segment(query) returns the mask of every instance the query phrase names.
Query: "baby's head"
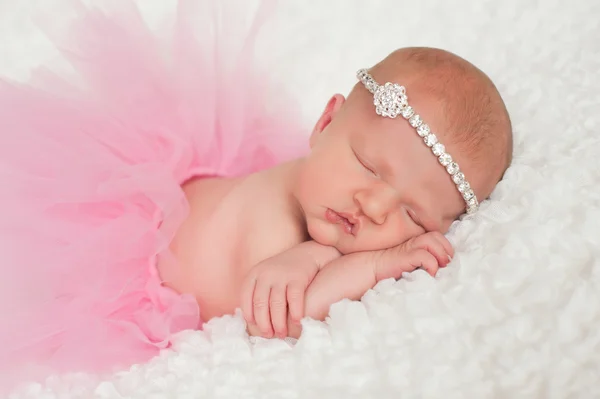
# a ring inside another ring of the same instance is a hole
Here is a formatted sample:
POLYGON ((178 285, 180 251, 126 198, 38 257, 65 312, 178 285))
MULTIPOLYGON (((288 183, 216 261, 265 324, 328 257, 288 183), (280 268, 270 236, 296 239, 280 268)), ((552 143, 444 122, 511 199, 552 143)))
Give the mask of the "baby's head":
POLYGON ((358 73, 359 81, 346 99, 339 94, 332 97, 316 125, 310 139, 311 151, 299 167, 294 193, 305 215, 308 231, 313 239, 323 244, 335 246, 343 253, 389 248, 428 231, 446 233, 450 225, 462 214, 476 211, 477 204, 489 196, 511 162, 512 148, 511 124, 505 105, 493 83, 485 74, 464 59, 443 50, 424 48, 404 48, 396 51, 372 68, 358 73), (415 113, 411 119, 398 85, 404 87, 408 105, 415 113), (394 110, 384 100, 393 97, 399 106, 394 110), (374 105, 374 99, 382 99, 380 110, 374 105), (373 94, 379 86, 382 93, 373 94), (421 126, 414 115, 420 115, 421 126), (395 111, 405 111, 395 117, 395 111))

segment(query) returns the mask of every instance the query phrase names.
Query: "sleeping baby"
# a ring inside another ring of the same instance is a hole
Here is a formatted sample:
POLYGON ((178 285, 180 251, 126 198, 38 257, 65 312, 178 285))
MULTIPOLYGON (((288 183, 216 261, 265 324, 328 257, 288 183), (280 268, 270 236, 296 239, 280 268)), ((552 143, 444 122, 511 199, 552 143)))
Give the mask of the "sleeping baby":
POLYGON ((203 320, 231 313, 241 307, 250 334, 271 337, 299 336, 301 329, 299 323, 304 316, 323 320, 332 304, 344 298, 358 300, 379 281, 390 278, 399 279, 404 272, 423 269, 433 276, 452 259, 453 249, 444 235, 455 220, 478 211, 479 202, 489 196, 511 162, 512 142, 511 122, 502 98, 489 78, 469 62, 449 52, 431 48, 404 48, 394 52, 372 68, 358 71, 358 82, 346 99, 338 93, 329 100, 310 137, 310 153, 306 156, 248 176, 232 178, 194 178, 182 185, 191 208, 189 214, 169 247, 180 268, 171 268, 164 259, 159 262, 160 275, 167 285, 180 293, 192 294, 197 299, 203 320))

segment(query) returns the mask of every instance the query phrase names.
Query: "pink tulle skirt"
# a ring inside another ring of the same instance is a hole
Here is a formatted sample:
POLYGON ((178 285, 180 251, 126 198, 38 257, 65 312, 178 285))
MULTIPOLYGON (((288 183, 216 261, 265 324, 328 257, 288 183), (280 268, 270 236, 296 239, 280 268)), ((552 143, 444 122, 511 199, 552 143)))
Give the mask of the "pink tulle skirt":
POLYGON ((102 372, 148 360, 168 345, 174 332, 201 327, 201 310, 194 299, 163 287, 155 268, 155 258, 166 251, 188 208, 180 185, 192 176, 233 176, 251 173, 304 153, 305 134, 284 110, 291 108, 281 100, 282 110, 265 111, 266 79, 252 68, 253 43, 264 7, 251 11, 247 1, 180 0, 172 29, 159 34, 148 29, 136 7, 128 0, 120 0, 110 11, 94 9, 72 0, 61 21, 40 18, 39 22, 74 71, 73 76, 60 75, 44 68, 35 71, 28 85, 0 79, 0 369, 0 375, 13 383, 55 372, 81 371, 102 372))

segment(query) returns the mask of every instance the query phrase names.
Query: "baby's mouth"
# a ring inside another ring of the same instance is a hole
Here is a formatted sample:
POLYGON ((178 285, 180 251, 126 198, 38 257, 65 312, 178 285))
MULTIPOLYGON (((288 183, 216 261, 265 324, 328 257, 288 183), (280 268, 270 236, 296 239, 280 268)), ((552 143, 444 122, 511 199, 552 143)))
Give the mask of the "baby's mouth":
POLYGON ((343 230, 348 234, 355 234, 355 224, 351 222, 347 217, 345 217, 338 213, 330 209, 326 210, 326 218, 329 222, 342 225, 343 230))

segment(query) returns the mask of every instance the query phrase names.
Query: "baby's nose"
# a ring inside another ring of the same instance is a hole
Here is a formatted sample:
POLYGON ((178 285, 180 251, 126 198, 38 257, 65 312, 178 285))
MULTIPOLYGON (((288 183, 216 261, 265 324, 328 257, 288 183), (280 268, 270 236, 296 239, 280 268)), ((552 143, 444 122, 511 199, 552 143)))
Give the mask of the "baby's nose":
POLYGON ((354 200, 360 208, 363 214, 373 221, 376 225, 382 225, 386 220, 395 202, 393 196, 383 190, 376 191, 372 190, 363 190, 357 192, 354 197, 354 200))

